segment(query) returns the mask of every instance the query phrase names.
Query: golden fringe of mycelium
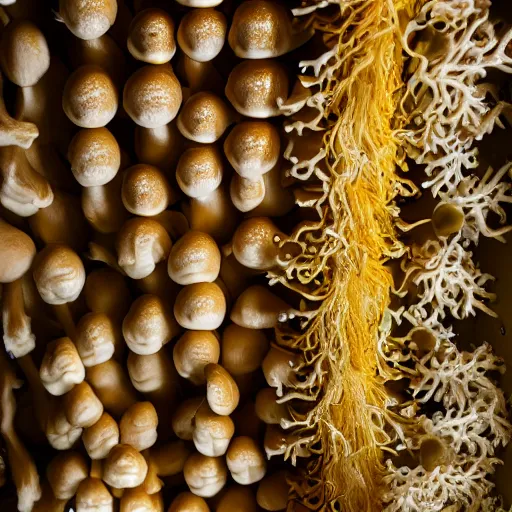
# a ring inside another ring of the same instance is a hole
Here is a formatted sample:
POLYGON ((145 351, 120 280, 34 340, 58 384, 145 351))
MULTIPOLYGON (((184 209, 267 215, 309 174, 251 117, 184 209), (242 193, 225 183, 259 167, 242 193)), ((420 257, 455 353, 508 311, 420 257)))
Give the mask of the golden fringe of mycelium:
MULTIPOLYGON (((301 332, 283 326, 277 333, 278 343, 303 354, 303 363, 296 368, 299 375, 314 376, 284 396, 280 402, 298 398, 314 404, 305 412, 290 401, 293 420, 282 424, 294 435, 284 455, 294 460, 306 446, 313 455, 300 482, 294 484, 293 496, 312 510, 374 511, 379 509, 381 480, 383 476, 382 449, 390 440, 386 432, 386 392, 377 375, 377 343, 379 323, 390 299, 391 275, 384 265, 387 258, 401 256, 403 249, 395 234, 394 224, 397 210, 393 202, 395 196, 408 190, 394 172, 399 158, 393 118, 397 107, 396 91, 401 87, 402 59, 398 19, 411 17, 418 1, 364 0, 337 1, 339 12, 326 14, 305 5, 294 13, 310 15, 309 23, 322 32, 327 50, 318 60, 299 63, 303 71, 312 70, 314 76, 299 76, 301 84, 311 92, 308 100, 302 100, 297 108, 290 107, 290 100, 282 109, 292 117, 286 128, 291 135, 285 155, 293 165, 287 175, 304 182, 297 203, 317 209, 320 220, 301 224, 283 244, 292 242, 303 248, 300 255, 286 262, 284 274, 270 272, 271 284, 280 283, 302 294, 309 303, 320 302, 318 308, 308 314, 301 332), (307 146, 314 147, 318 130, 323 131, 323 145, 305 158, 295 156, 307 146), (315 123, 304 123, 316 111, 315 123)), ((335 3, 317 2, 317 7, 335 3)))

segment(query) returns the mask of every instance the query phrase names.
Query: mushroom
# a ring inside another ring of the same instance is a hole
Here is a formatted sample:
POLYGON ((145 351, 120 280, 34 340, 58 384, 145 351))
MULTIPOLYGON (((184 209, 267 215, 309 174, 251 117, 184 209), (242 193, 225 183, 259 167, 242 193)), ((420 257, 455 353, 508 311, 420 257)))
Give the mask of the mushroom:
POLYGON ((289 84, 287 71, 282 64, 274 60, 264 59, 260 60, 250 60, 244 61, 237 65, 229 75, 225 90, 226 96, 236 110, 242 115, 255 118, 266 118, 281 115, 279 102, 287 99, 289 84))
POLYGON ((76 125, 83 128, 100 128, 108 124, 115 116, 118 106, 118 97, 116 88, 111 78, 101 67, 93 65, 84 65, 74 71, 68 79, 63 92, 62 104, 64 111, 70 120, 76 125))
POLYGON ((88 465, 84 456, 77 452, 71 451, 66 451, 55 456, 49 464, 46 471, 47 478, 54 495, 57 499, 68 500, 74 497, 81 482, 88 477, 88 465))
POLYGON ((42 486, 42 491, 41 498, 37 502, 33 504, 33 508, 30 508, 31 512, 65 512, 67 503, 67 500, 60 500, 55 497, 51 488, 47 481, 45 481, 42 486))
POLYGON ((168 512, 210 512, 210 509, 204 499, 190 492, 183 492, 178 494, 171 504, 168 512))
POLYGON ((187 84, 191 95, 201 91, 211 91, 218 95, 222 95, 224 90, 225 82, 215 65, 213 61, 201 62, 196 61, 187 56, 185 53, 181 53, 178 62, 177 70, 180 74, 180 80, 187 84))
POLYGON ((103 363, 87 368, 86 373, 86 378, 106 410, 111 413, 114 417, 119 417, 124 414, 126 410, 136 402, 136 394, 126 374, 122 365, 113 359, 111 359, 103 363))
POLYGON ((75 340, 76 347, 84 366, 88 367, 97 365, 106 362, 115 355, 119 356, 122 352, 123 348, 123 343, 121 337, 120 329, 116 328, 107 314, 91 312, 83 316, 77 325, 75 340))
POLYGON ((151 64, 164 64, 170 61, 176 52, 176 44, 174 38, 174 24, 173 20, 164 10, 155 8, 149 8, 141 11, 135 16, 130 26, 127 44, 128 50, 135 59, 151 64))
POLYGON ((83 431, 82 427, 74 426, 70 424, 66 417, 65 411, 63 410, 61 401, 54 400, 53 402, 50 402, 50 411, 47 417, 45 428, 45 433, 49 443, 55 450, 67 450, 71 449, 82 435, 83 431))
POLYGON ((172 210, 165 210, 159 214, 152 217, 152 218, 160 223, 165 228, 172 240, 176 240, 180 238, 186 234, 189 230, 189 224, 187 219, 183 213, 178 211, 172 210))
POLYGON ((15 84, 21 87, 29 87, 35 85, 48 70, 50 63, 50 54, 46 40, 42 32, 35 24, 30 21, 21 19, 14 19, 2 31, 2 35, 0 45, 0 63, 3 71, 8 79, 15 84))
POLYGON ((257 182, 261 177, 272 169, 278 162, 280 154, 280 138, 279 133, 273 125, 266 121, 246 121, 237 124, 231 131, 224 142, 224 152, 229 162, 240 176, 245 179, 257 182))
POLYGON ((72 426, 86 428, 95 424, 101 417, 103 413, 103 405, 88 383, 84 381, 76 386, 64 396, 63 403, 66 418, 72 426))
POLYGON ((259 483, 256 497, 258 505, 265 510, 275 512, 280 511, 285 509, 288 503, 288 497, 290 489, 290 486, 287 480, 288 472, 284 471, 278 471, 278 472, 265 476, 259 483))
POLYGON ((247 487, 239 485, 232 485, 223 492, 216 505, 215 512, 230 512, 236 510, 247 512, 257 512, 258 510, 256 499, 252 490, 247 487))
POLYGON ((87 478, 81 482, 77 490, 75 501, 76 507, 76 512, 114 512, 114 499, 102 481, 98 478, 87 478))
POLYGON ((227 128, 233 121, 233 115, 231 110, 219 96, 207 91, 203 91, 195 94, 188 99, 182 108, 177 120, 177 126, 181 134, 189 140, 199 143, 213 143, 219 139, 227 128))
POLYGON ((22 217, 27 217, 35 214, 41 208, 45 208, 52 204, 54 197, 52 189, 47 180, 35 171, 28 161, 24 151, 20 146, 9 146, 7 147, 0 147, 0 174, 1 178, 0 193, 0 202, 5 208, 22 217))
POLYGON ((206 8, 213 7, 217 6, 221 4, 223 0, 176 0, 177 2, 178 3, 182 5, 187 7, 200 8, 206 8))
POLYGON ((243 2, 237 8, 234 14, 228 38, 229 44, 236 55, 244 59, 263 59, 277 57, 289 52, 300 46, 310 39, 314 33, 313 29, 303 30, 296 30, 293 24, 291 11, 281 4, 267 0, 255 0, 250 2, 243 2))
POLYGON ((269 386, 276 388, 276 393, 278 397, 283 397, 283 386, 292 387, 297 384, 296 368, 299 363, 299 356, 293 353, 276 346, 272 346, 262 363, 262 369, 266 380, 269 386))
POLYGON ((145 128, 156 128, 166 125, 175 118, 182 103, 182 93, 181 86, 170 65, 164 64, 160 65, 147 65, 134 72, 125 84, 123 95, 123 106, 127 113, 136 124, 145 128))
POLYGON ((226 455, 226 462, 232 477, 236 482, 242 485, 250 485, 261 480, 264 476, 266 471, 266 466, 265 457, 258 445, 251 437, 240 436, 234 438, 231 442, 226 455))
POLYGON ((205 397, 194 397, 180 403, 174 412, 172 419, 172 428, 175 434, 181 439, 187 441, 191 441, 193 438, 194 424, 194 419, 197 412, 200 407, 205 401, 205 397))
POLYGON ((235 427, 232 419, 228 416, 221 416, 212 411, 207 403, 203 403, 196 413, 194 419, 193 441, 198 452, 206 456, 215 457, 223 456, 226 452, 229 444, 235 432, 235 427))
POLYGON ((240 396, 236 383, 227 371, 222 366, 212 363, 205 366, 205 373, 207 389, 206 396, 208 404, 213 411, 218 414, 224 416, 228 416, 235 410, 238 405, 240 396))
POLYGON ((208 498, 216 495, 224 486, 227 480, 227 470, 223 458, 219 457, 210 457, 197 453, 190 455, 186 462, 183 470, 184 474, 185 480, 191 491, 196 495, 204 498, 208 498))
POLYGON ((84 429, 82 436, 82 440, 89 457, 93 460, 103 459, 107 457, 111 449, 118 444, 120 435, 119 428, 115 420, 108 413, 104 412, 96 423, 84 429))
POLYGON ((136 402, 126 410, 121 419, 119 427, 121 443, 132 446, 139 451, 145 450, 153 445, 157 439, 158 416, 154 406, 151 402, 136 402))
POLYGON ((257 417, 267 424, 275 424, 280 425, 283 419, 289 420, 289 414, 287 404, 277 402, 278 396, 273 388, 265 388, 260 390, 256 396, 255 407, 257 417))
POLYGON ((195 331, 186 331, 181 337, 175 345, 173 351, 173 360, 177 371, 180 376, 189 380, 195 385, 200 385, 206 382, 204 371, 206 365, 212 363, 218 363, 220 355, 220 347, 218 339, 213 331, 195 331))
POLYGON ((29 269, 32 264, 36 251, 35 246, 31 238, 22 231, 4 221, 0 217, 0 238, 2 242, 0 245, 0 261, 3 263, 0 266, 0 283, 13 283, 22 277, 29 269))
POLYGON ((153 295, 141 295, 132 305, 123 322, 123 335, 127 345, 132 352, 141 355, 149 355, 157 352, 179 332, 179 328, 170 309, 164 301, 157 296, 153 295))
POLYGON ((145 164, 139 164, 129 168, 124 172, 121 193, 122 200, 125 207, 130 213, 140 216, 154 216, 164 211, 169 205, 174 203, 177 199, 163 173, 157 168, 153 166, 145 164))
POLYGON ((149 276, 155 268, 156 263, 167 259, 170 252, 172 243, 167 232, 161 224, 154 220, 147 218, 132 218, 123 225, 118 233, 116 245, 118 256, 118 264, 125 271, 127 275, 133 279, 140 279, 149 276))
POLYGON ((58 17, 76 37, 86 40, 95 39, 100 37, 107 32, 114 23, 116 19, 117 11, 117 0, 59 0, 59 10, 58 17))
POLYGON ((186 461, 190 454, 189 450, 184 442, 180 440, 153 447, 150 451, 149 457, 155 468, 157 474, 162 477, 167 477, 182 473, 186 461))
POLYGON ((259 178, 255 181, 243 178, 236 174, 234 174, 231 180, 230 187, 230 197, 235 207, 240 211, 245 213, 255 209, 259 205, 261 204, 265 196, 265 183, 262 177, 259 178))
POLYGON ((174 306, 174 315, 178 324, 187 329, 198 330, 214 330, 218 328, 224 320, 226 313, 226 300, 224 294, 218 284, 205 282, 207 283, 196 283, 188 285, 181 290, 176 299, 174 306))
POLYGON ((188 285, 203 282, 213 282, 218 278, 221 264, 221 256, 220 251, 215 241, 210 235, 196 231, 188 231, 175 243, 171 250, 168 261, 168 273, 170 278, 175 282, 181 285, 188 285))
POLYGON ((115 177, 121 165, 121 155, 119 146, 115 138, 109 130, 102 127, 97 128, 82 129, 74 136, 69 146, 68 153, 68 159, 71 165, 71 169, 75 178, 81 186, 86 187, 105 185, 115 177))
POLYGON ((123 489, 134 488, 142 484, 147 475, 148 467, 144 456, 131 446, 122 444, 119 444, 112 448, 104 462, 103 471, 103 481, 109 485, 117 489, 123 489))
MULTIPOLYGON (((159 297, 167 304, 173 304, 182 286, 180 286, 170 279, 167 270, 167 261, 162 261, 156 265, 152 273, 146 277, 136 281, 137 288, 144 294, 155 295, 159 297)), ((167 210, 163 213, 172 212, 167 210)), ((159 222, 162 223, 162 222, 159 218, 159 222)))
POLYGON ((46 346, 46 350, 40 368, 40 374, 41 380, 44 386, 49 393, 55 396, 60 396, 68 392, 77 384, 81 383, 85 378, 85 369, 75 346, 69 337, 64 337, 53 341, 46 346))
POLYGON ((460 206, 448 203, 441 202, 436 205, 433 212, 431 221, 434 231, 437 237, 447 237, 460 231, 464 225, 465 219, 464 212, 460 206))
POLYGON ((268 459, 275 456, 285 455, 288 459, 288 448, 293 444, 295 453, 294 456, 303 457, 308 457, 312 454, 307 447, 305 442, 300 443, 300 437, 296 434, 288 433, 280 427, 276 425, 267 425, 263 445, 268 459))
POLYGON ((224 330, 222 336, 222 366, 233 376, 241 375, 253 372, 259 368, 269 348, 269 343, 264 333, 258 330, 241 327, 235 324, 230 324, 224 330))
POLYGON ((142 488, 138 488, 134 489, 130 489, 123 493, 120 502, 120 507, 119 512, 164 512, 163 500, 160 493, 150 494, 146 493, 142 488))
POLYGON ((213 9, 195 9, 188 12, 182 19, 179 26, 177 35, 178 43, 182 51, 190 58, 199 62, 205 62, 214 59, 220 52, 223 48, 226 36, 227 26, 226 17, 220 12, 213 9))

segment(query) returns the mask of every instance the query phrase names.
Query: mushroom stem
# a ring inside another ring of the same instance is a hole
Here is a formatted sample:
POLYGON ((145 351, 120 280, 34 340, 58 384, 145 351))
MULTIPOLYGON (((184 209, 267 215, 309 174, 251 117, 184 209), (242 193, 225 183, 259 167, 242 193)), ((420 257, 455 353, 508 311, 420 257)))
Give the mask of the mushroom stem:
POLYGON ((59 322, 67 336, 74 341, 76 334, 76 326, 68 303, 64 303, 66 304, 53 305, 53 310, 55 314, 57 321, 59 322))

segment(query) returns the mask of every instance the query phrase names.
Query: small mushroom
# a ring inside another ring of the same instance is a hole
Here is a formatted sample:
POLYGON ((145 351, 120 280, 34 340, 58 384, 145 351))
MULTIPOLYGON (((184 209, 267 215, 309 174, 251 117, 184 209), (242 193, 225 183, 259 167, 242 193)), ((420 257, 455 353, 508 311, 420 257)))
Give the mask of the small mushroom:
POLYGON ((290 445, 294 445, 296 456, 301 457, 309 457, 311 454, 305 443, 300 443, 300 439, 298 435, 287 432, 277 425, 267 425, 263 445, 268 459, 274 456, 279 456, 287 454, 290 445))
POLYGON ((213 411, 218 414, 224 416, 228 416, 235 410, 238 405, 240 397, 239 391, 236 383, 227 371, 222 366, 212 363, 205 366, 205 374, 207 387, 206 396, 208 404, 213 411))
POLYGON ((278 396, 273 388, 265 388, 260 390, 256 396, 255 407, 257 417, 267 424, 275 424, 280 425, 282 419, 289 419, 288 407, 284 404, 277 402, 278 396))
POLYGON ((75 501, 76 507, 76 512, 114 512, 114 499, 102 481, 98 478, 87 478, 81 482, 77 490, 75 501))
POLYGON ((116 19, 117 11, 117 0, 59 0, 59 19, 65 23, 67 27, 76 37, 86 40, 95 39, 100 37, 107 32, 114 23, 116 19))
POLYGON ((235 427, 232 419, 228 416, 221 416, 213 412, 210 408, 207 403, 203 403, 196 413, 194 419, 193 441, 196 448, 199 453, 212 457, 218 457, 224 455, 233 436, 235 431, 235 427))
POLYGON ((154 406, 149 402, 137 402, 128 408, 122 416, 119 427, 121 443, 129 445, 135 448, 139 451, 145 450, 153 445, 157 439, 158 416, 154 406))
POLYGON ((139 487, 135 489, 130 489, 124 492, 120 500, 120 507, 119 512, 164 512, 163 500, 160 493, 149 494, 139 487))
POLYGON ((84 456, 77 452, 71 451, 66 451, 54 457, 47 467, 46 474, 54 495, 57 499, 68 500, 74 497, 81 482, 87 478, 88 474, 88 465, 84 456))
POLYGON ((182 94, 181 85, 168 64, 160 65, 147 65, 134 72, 125 84, 123 95, 123 105, 127 113, 136 124, 145 128, 156 128, 166 125, 175 118, 182 103, 182 94))
POLYGON ((2 263, 0 266, 0 283, 11 283, 19 279, 28 271, 32 264, 36 251, 34 243, 30 237, 22 231, 4 221, 0 217, 0 238, 2 242, 0 245, 0 260, 2 263))
POLYGON ((259 483, 256 497, 258 505, 263 509, 267 511, 277 512, 285 509, 288 503, 288 497, 290 489, 290 486, 287 480, 288 472, 284 471, 278 471, 278 472, 265 476, 259 483))
POLYGON ((261 177, 254 181, 240 177, 238 174, 234 174, 231 180, 230 187, 230 197, 235 207, 240 211, 244 213, 254 210, 257 206, 261 204, 265 196, 265 183, 263 178, 261 177))
POLYGON ((195 283, 187 286, 180 291, 174 305, 174 315, 178 324, 187 329, 196 330, 214 330, 218 328, 224 320, 226 313, 226 300, 224 294, 219 286, 214 283, 195 283))
POLYGON ((261 450, 256 442, 252 438, 241 436, 234 438, 231 442, 226 455, 226 462, 232 477, 236 482, 242 485, 250 485, 261 480, 264 476, 266 471, 266 463, 264 454, 261 450))
POLYGON ((226 36, 227 26, 226 17, 220 12, 213 9, 195 9, 188 12, 182 19, 179 26, 177 35, 178 43, 181 49, 187 56, 196 61, 201 62, 209 61, 215 58, 223 48, 226 36))
POLYGON ((205 397, 195 397, 181 402, 174 412, 172 419, 172 428, 175 434, 181 439, 187 441, 191 441, 193 438, 194 424, 194 419, 197 412, 205 400, 205 397))
POLYGON ((453 204, 441 202, 435 208, 432 214, 432 226, 437 237, 447 237, 460 231, 464 225, 465 219, 464 213, 461 207, 453 204))
POLYGON ((252 490, 248 487, 234 484, 230 486, 223 492, 216 505, 215 512, 230 512, 236 510, 247 512, 257 512, 258 510, 256 499, 252 490))
POLYGON ((53 401, 51 405, 50 411, 47 417, 45 432, 48 441, 53 448, 57 450, 67 450, 71 449, 82 435, 83 431, 83 427, 74 426, 68 421, 61 401, 53 401))
POLYGON ((120 435, 118 426, 115 420, 108 413, 104 412, 98 420, 98 421, 89 427, 84 429, 82 436, 82 441, 89 456, 92 460, 105 459, 109 454, 111 449, 118 444, 120 435))
POLYGON ((128 50, 135 59, 151 64, 163 64, 169 62, 176 52, 176 44, 174 38, 174 23, 172 19, 164 10, 155 8, 149 8, 141 11, 136 15, 131 24, 129 30, 129 34, 127 42, 128 50))
POLYGON ((283 397, 283 386, 288 387, 292 387, 297 384, 297 377, 295 368, 299 365, 299 357, 298 355, 280 348, 273 346, 268 352, 262 363, 262 369, 268 385, 276 389, 276 393, 278 397, 283 397))
POLYGON ((108 124, 115 116, 118 106, 118 96, 116 88, 111 78, 101 67, 93 65, 84 65, 73 72, 67 81, 63 93, 62 104, 64 111, 70 120, 76 125, 83 128, 100 128, 108 124))
POLYGON ((190 492, 182 492, 173 500, 168 511, 169 512, 210 512, 210 509, 204 499, 190 492))
POLYGON ((121 489, 135 488, 143 483, 146 477, 148 469, 147 463, 143 455, 139 453, 136 449, 128 445, 119 444, 112 448, 104 462, 103 471, 103 481, 114 488, 121 489))
POLYGON ((182 151, 183 138, 176 126, 175 122, 170 123, 156 128, 145 128, 137 125, 135 129, 135 140, 134 149, 139 162, 152 165, 164 171, 169 171, 174 168, 182 151))
POLYGON ((196 495, 204 498, 208 498, 216 495, 224 486, 227 480, 227 469, 224 461, 222 457, 210 457, 197 453, 190 456, 187 460, 184 467, 184 474, 185 480, 191 491, 196 495))
POLYGON ((63 404, 66 417, 70 424, 77 427, 87 428, 93 425, 99 420, 103 413, 103 405, 88 383, 84 381, 76 386, 64 396, 63 404))

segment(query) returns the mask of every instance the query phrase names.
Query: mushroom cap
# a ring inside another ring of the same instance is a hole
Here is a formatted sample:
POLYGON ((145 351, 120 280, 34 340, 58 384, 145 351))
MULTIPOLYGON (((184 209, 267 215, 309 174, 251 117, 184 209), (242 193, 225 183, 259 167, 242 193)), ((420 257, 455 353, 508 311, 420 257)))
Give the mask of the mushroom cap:
POLYGON ((118 255, 118 264, 125 271, 127 275, 133 279, 140 279, 149 276, 153 271, 157 263, 166 259, 170 252, 172 243, 167 232, 159 222, 149 218, 136 218, 128 219, 121 228, 117 236, 116 246, 118 255))
POLYGON ((225 41, 227 26, 226 17, 220 12, 210 8, 205 9, 197 9, 189 11, 182 19, 179 26, 177 35, 178 43, 182 51, 189 57, 197 62, 205 62, 214 59, 221 51, 225 41))
POLYGON ((243 328, 235 324, 230 324, 224 330, 222 336, 222 366, 233 376, 246 374, 257 370, 260 366, 269 348, 269 344, 268 340, 263 332, 259 330, 243 328))
POLYGON ((259 483, 256 497, 258 505, 265 510, 275 512, 286 509, 290 487, 287 481, 288 472, 284 471, 278 471, 278 472, 265 476, 259 483))
POLYGON ((228 416, 222 416, 215 413, 211 410, 207 403, 203 403, 201 407, 198 409, 194 418, 194 425, 193 438, 194 444, 199 453, 209 456, 214 457, 222 456, 227 452, 228 446, 235 431, 235 427, 232 419, 228 416))
POLYGON ((177 2, 178 3, 182 5, 187 7, 200 8, 207 8, 214 7, 219 5, 224 1, 222 0, 176 0, 177 2))
POLYGON ((222 495, 218 501, 215 512, 230 512, 236 510, 247 512, 257 512, 258 510, 256 499, 252 490, 248 487, 234 484, 227 488, 222 494, 222 495))
POLYGON ((207 196, 219 187, 222 181, 224 168, 220 151, 212 145, 190 148, 184 151, 179 160, 176 172, 176 178, 179 186, 186 195, 193 198, 198 198, 207 196))
POLYGON ((103 413, 103 405, 87 382, 83 381, 68 392, 64 397, 63 403, 66 417, 71 425, 86 428, 95 424, 100 418, 103 413))
POLYGON ((85 283, 85 270, 82 262, 80 258, 70 247, 64 245, 56 244, 46 246, 37 256, 33 270, 33 276, 36 286, 41 297, 46 303, 53 305, 60 305, 75 301, 81 293, 85 283))
POLYGON ((46 436, 51 446, 57 450, 70 450, 82 435, 83 431, 82 427, 72 426, 66 418, 65 412, 60 404, 57 404, 52 410, 48 417, 45 430, 46 436))
POLYGON ((101 67, 93 65, 86 65, 80 67, 71 74, 65 85, 62 101, 64 111, 70 120, 76 125, 83 128, 98 128, 107 125, 116 114, 118 106, 118 96, 116 88, 110 77, 101 67))
POLYGON ((183 470, 184 474, 185 480, 191 491, 196 495, 204 498, 208 498, 216 495, 224 486, 227 480, 227 469, 223 457, 210 457, 197 453, 190 455, 186 462, 183 470))
POLYGON ((49 464, 46 471, 47 478, 55 497, 62 500, 69 500, 75 495, 79 485, 88 475, 88 465, 84 456, 77 452, 71 451, 66 451, 55 456, 49 464))
POLYGON ((129 168, 123 173, 122 196, 122 200, 125 207, 130 213, 141 216, 154 216, 164 211, 173 199, 172 191, 168 182, 163 173, 157 168, 153 166, 145 164, 138 164, 129 168))
POLYGON ((103 127, 98 128, 82 129, 73 137, 68 149, 68 159, 70 163, 73 174, 78 183, 84 187, 97 186, 104 185, 112 180, 116 176, 121 164, 121 155, 119 146, 115 138, 109 130, 103 127))
POLYGON ((230 188, 230 197, 235 207, 243 213, 251 211, 261 204, 265 197, 265 184, 264 180, 261 176, 255 180, 251 180, 243 178, 238 174, 236 172, 231 179, 230 188))
POLYGON ((157 436, 158 416, 154 406, 151 402, 137 402, 130 407, 122 416, 119 427, 120 429, 121 443, 129 445, 141 451, 151 447, 157 441, 157 436))
POLYGON ((234 108, 242 115, 255 118, 267 118, 280 115, 278 100, 286 100, 288 96, 289 81, 286 69, 278 62, 274 60, 264 59, 262 60, 250 60, 244 61, 237 65, 229 75, 225 90, 225 94, 234 108))
POLYGON ((133 121, 140 126, 147 128, 156 128, 167 124, 175 118, 182 103, 182 92, 180 84, 169 65, 147 65, 134 72, 125 84, 123 95, 123 105, 126 111, 133 121))
POLYGON ((20 278, 29 270, 36 253, 36 249, 34 243, 30 237, 22 231, 9 224, 0 218, 0 237, 2 241, 0 245, 0 260, 2 263, 0 266, 0 283, 10 283, 20 278))
POLYGON ((269 386, 277 389, 277 395, 282 397, 282 386, 289 386, 293 384, 295 380, 295 367, 297 366, 299 357, 298 355, 278 347, 272 346, 262 362, 262 369, 266 380, 269 386))
POLYGON ((157 295, 144 295, 135 300, 130 309, 123 322, 122 330, 124 338, 129 349, 137 354, 144 355, 149 355, 157 352, 179 332, 176 322, 170 309, 157 295))
POLYGON ((240 397, 238 386, 231 376, 220 364, 210 363, 204 368, 207 385, 206 397, 209 407, 216 413, 223 416, 228 416, 235 410, 238 405, 240 397))
POLYGON ((205 399, 204 397, 195 397, 183 401, 178 406, 174 412, 171 423, 174 432, 181 440, 190 441, 193 439, 194 421, 195 415, 205 399))
POLYGON ((130 445, 119 444, 113 447, 105 460, 103 468, 103 478, 104 482, 113 487, 119 489, 133 488, 141 485, 146 477, 148 470, 147 463, 143 455, 130 445))
POLYGON ((176 44, 174 38, 174 24, 173 20, 164 10, 156 8, 148 8, 139 12, 134 18, 130 25, 127 43, 128 50, 135 59, 151 64, 164 64, 171 60, 176 51, 176 44))
POLYGON ((174 364, 179 375, 189 380, 196 385, 200 385, 205 383, 204 369, 207 364, 214 363, 218 363, 220 355, 220 346, 219 341, 215 333, 208 331, 186 331, 174 346, 173 353, 174 364))
POLYGON ((203 282, 214 282, 218 277, 220 271, 221 259, 221 253, 214 239, 208 234, 197 231, 189 231, 172 246, 168 261, 168 273, 170 278, 175 282, 181 285, 186 285, 203 282))
POLYGON ((183 288, 179 293, 176 299, 174 307, 174 315, 177 321, 182 327, 192 330, 216 330, 222 323, 226 314, 226 300, 224 294, 219 286, 214 283, 194 283, 183 288))
POLYGON ((224 101, 218 96, 208 91, 202 91, 196 93, 187 100, 180 112, 177 122, 177 126, 181 134, 189 140, 200 143, 212 143, 218 140, 232 121, 231 111, 224 101))
POLYGON ((10 81, 21 87, 30 87, 36 85, 49 68, 50 64, 50 52, 44 35, 38 27, 32 21, 16 19, 11 21, 3 28, 0 46, 0 62, 2 70, 10 81))
POLYGON ((76 512, 113 512, 114 508, 114 500, 107 488, 101 480, 97 478, 87 478, 81 482, 78 488, 75 500, 76 506, 76 512))
POLYGON ((73 35, 81 39, 88 40, 98 38, 105 34, 114 23, 117 15, 117 0, 82 0, 78 3, 74 0, 59 0, 59 15, 73 35))
POLYGON ((176 371, 173 366, 172 360, 168 356, 164 348, 154 354, 142 355, 130 352, 127 361, 127 366, 130 378, 133 385, 136 390, 142 393, 151 393, 168 387, 169 382, 172 386, 176 378, 176 371))
POLYGON ((252 438, 244 436, 240 436, 234 438, 231 442, 226 455, 226 462, 233 478, 236 482, 242 485, 250 485, 260 480, 264 477, 266 470, 266 463, 264 454, 257 444, 252 438))
POLYGON ((274 388, 263 388, 257 393, 255 401, 255 408, 258 418, 267 424, 275 424, 280 425, 282 419, 285 419, 289 416, 286 404, 277 403, 278 396, 277 395, 274 388))
POLYGON ((131 489, 124 492, 121 498, 119 512, 164 512, 162 497, 160 493, 149 494, 141 488, 131 489))
POLYGON ((55 396, 60 396, 66 393, 76 385, 83 381, 85 377, 85 369, 76 348, 71 339, 67 337, 62 337, 47 344, 45 353, 39 371, 41 380, 44 386, 49 393, 55 396))
POLYGON ((210 512, 210 509, 204 499, 190 492, 182 492, 173 500, 168 511, 169 512, 210 512))
POLYGON ((120 434, 118 425, 114 419, 108 413, 104 412, 98 420, 98 421, 83 431, 82 438, 83 443, 90 458, 94 460, 106 458, 113 447, 119 444, 119 440, 120 434))
POLYGON ((246 121, 236 124, 227 137, 224 143, 224 151, 228 160, 238 174, 243 178, 255 181, 274 167, 278 161, 280 154, 280 138, 278 130, 271 124, 266 121, 246 121))

